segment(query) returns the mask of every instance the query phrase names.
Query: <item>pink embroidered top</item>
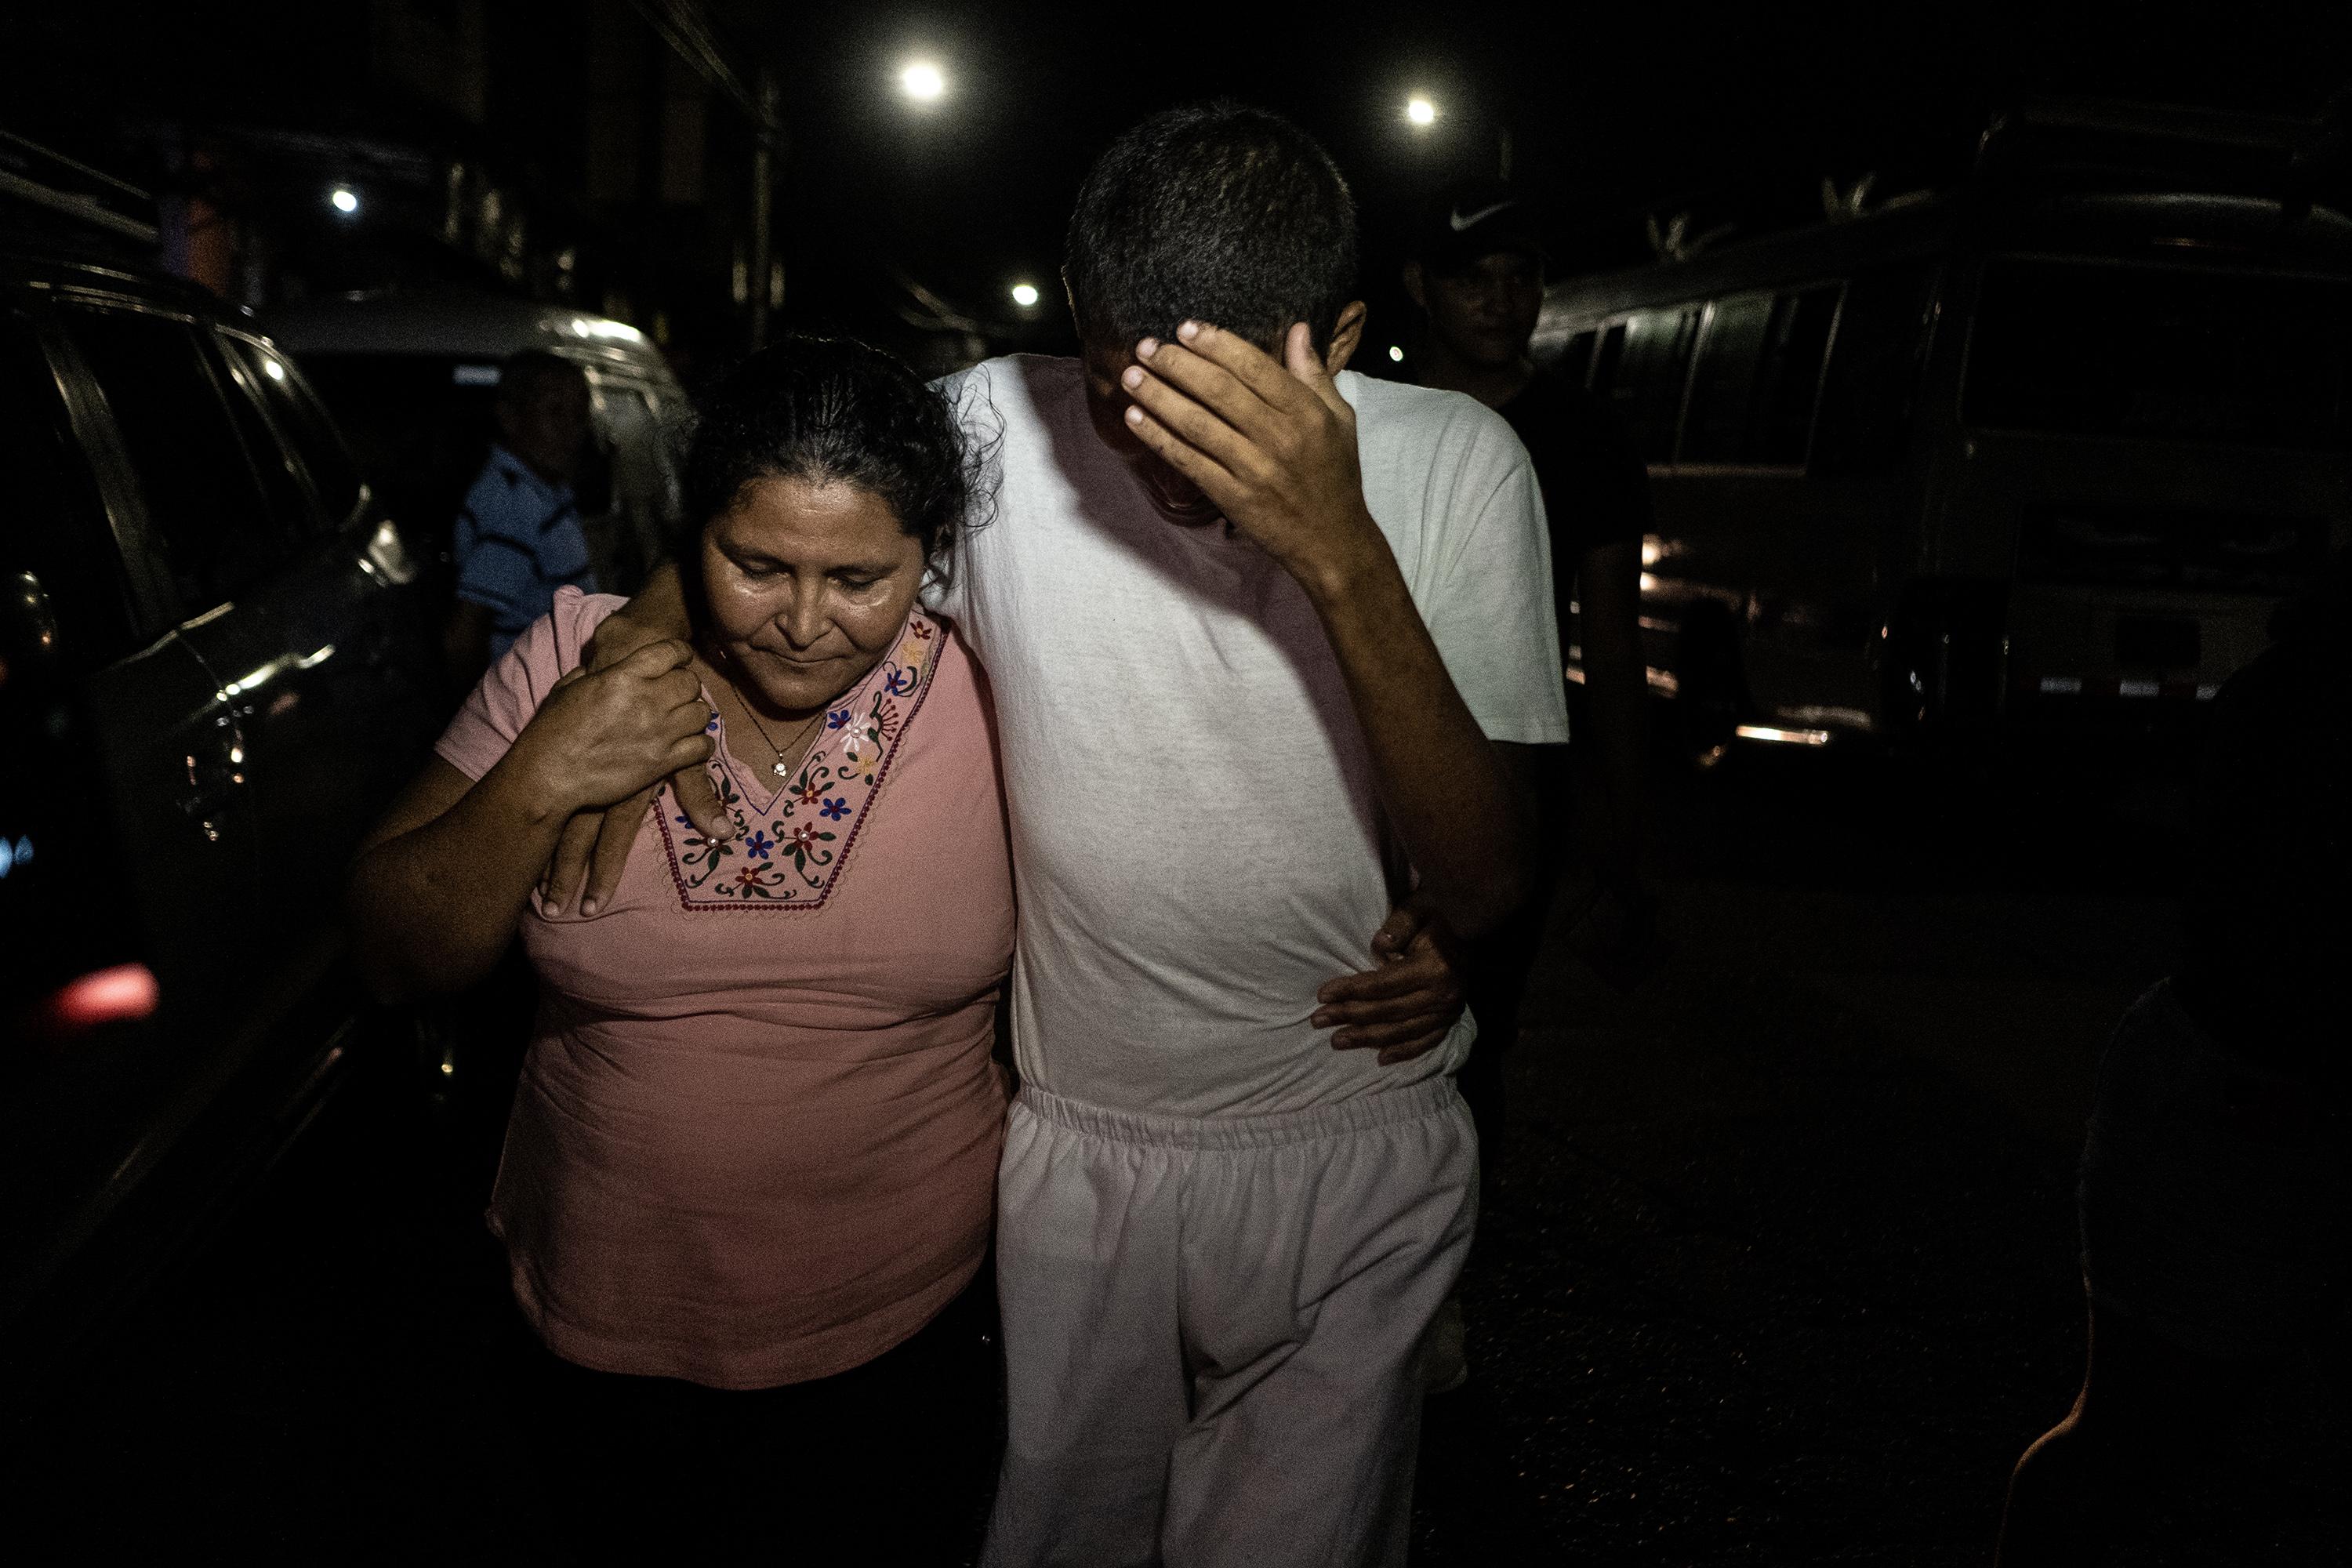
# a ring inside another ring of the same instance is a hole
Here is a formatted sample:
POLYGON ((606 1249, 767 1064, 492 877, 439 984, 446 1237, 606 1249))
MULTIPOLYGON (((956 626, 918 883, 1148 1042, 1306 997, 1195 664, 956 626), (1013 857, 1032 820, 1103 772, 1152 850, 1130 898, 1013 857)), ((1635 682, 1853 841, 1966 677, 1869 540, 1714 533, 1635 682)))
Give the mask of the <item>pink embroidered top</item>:
MULTIPOLYGON (((860 1364, 914 1333, 971 1279, 987 1244, 1004 1102, 1003 1079, 990 1058, 994 1002, 1010 961, 1013 924, 1008 854, 994 751, 976 669, 947 627, 916 611, 891 653, 829 712, 805 762, 786 780, 731 764, 715 711, 713 773, 740 831, 722 845, 698 837, 665 790, 611 902, 592 920, 528 911, 521 932, 541 994, 488 1216, 506 1246, 521 1309, 557 1354, 598 1369, 746 1389, 817 1378, 860 1364)), ((566 590, 485 677, 438 743, 441 756, 477 780, 494 766, 617 599, 566 590)))

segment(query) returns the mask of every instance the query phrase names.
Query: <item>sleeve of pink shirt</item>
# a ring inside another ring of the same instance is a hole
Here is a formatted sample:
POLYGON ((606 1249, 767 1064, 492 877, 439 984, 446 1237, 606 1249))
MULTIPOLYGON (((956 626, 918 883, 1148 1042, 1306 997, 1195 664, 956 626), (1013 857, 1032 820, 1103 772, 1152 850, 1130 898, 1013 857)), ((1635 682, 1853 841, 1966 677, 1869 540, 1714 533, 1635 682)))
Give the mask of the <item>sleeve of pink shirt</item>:
POLYGON ((558 588, 551 612, 530 626, 483 676, 436 743, 436 752, 468 777, 478 781, 503 757, 559 679, 582 662, 582 650, 599 624, 626 601, 613 595, 584 595, 577 587, 558 588))

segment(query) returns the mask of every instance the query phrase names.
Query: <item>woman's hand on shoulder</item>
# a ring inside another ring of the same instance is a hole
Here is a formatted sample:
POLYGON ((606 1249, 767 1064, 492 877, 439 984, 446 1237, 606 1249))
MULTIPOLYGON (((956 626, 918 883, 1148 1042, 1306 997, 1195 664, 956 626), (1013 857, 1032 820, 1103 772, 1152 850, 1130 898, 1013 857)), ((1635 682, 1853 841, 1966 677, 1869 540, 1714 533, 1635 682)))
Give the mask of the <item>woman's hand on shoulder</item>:
POLYGON ((565 813, 600 811, 650 789, 679 768, 698 767, 710 755, 709 710, 692 668, 692 649, 684 642, 664 639, 642 644, 600 669, 572 671, 557 683, 516 742, 517 761, 530 770, 545 798, 565 813))

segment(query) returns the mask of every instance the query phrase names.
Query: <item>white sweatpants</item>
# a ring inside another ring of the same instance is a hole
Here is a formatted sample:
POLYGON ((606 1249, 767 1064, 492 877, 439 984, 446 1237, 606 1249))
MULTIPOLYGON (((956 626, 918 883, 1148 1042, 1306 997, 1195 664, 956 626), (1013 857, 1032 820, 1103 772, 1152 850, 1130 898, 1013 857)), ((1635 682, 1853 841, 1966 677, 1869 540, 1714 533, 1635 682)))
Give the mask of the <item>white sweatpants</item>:
POLYGON ((1451 1079, 1440 1078, 1396 1091, 1299 1112, 1207 1121, 1130 1115, 1078 1104, 1024 1087, 1011 1110, 999 1180, 998 1272, 1009 1386, 1007 1446, 983 1568, 1401 1568, 1405 1557, 1421 1406, 1417 1344, 1460 1271, 1474 1229, 1478 1189, 1475 1131, 1451 1079))

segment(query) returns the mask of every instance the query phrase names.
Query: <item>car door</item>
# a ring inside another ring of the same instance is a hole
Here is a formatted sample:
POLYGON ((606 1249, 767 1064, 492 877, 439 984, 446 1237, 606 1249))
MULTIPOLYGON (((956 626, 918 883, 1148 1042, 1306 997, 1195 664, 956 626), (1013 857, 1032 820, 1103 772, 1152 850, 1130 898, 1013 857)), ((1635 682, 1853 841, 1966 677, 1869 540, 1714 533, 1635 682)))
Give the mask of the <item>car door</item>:
POLYGON ((251 897, 240 730, 217 679, 170 623, 124 448, 51 313, 29 297, 0 303, 0 837, 7 840, 7 872, 0 878, 0 935, 9 951, 0 1123, 0 1317, 12 1318, 170 1143, 217 1059, 220 1021, 235 1005, 245 966, 236 916, 251 897))
POLYGON ((279 676, 284 695, 272 699, 276 728, 263 738, 272 755, 257 776, 256 803, 266 837, 276 843, 272 876, 331 897, 339 889, 353 845, 418 765, 440 720, 437 632, 406 541, 396 525, 373 514, 364 485, 333 426, 290 363, 265 342, 233 330, 217 333, 230 396, 259 468, 279 463, 301 480, 304 509, 297 521, 298 545, 289 564, 249 590, 245 612, 253 628, 265 627, 269 645, 254 655, 296 656, 279 676))
POLYGON ((247 1015, 302 958, 287 943, 310 944, 319 910, 288 908, 314 889, 291 885, 278 869, 283 858, 302 848, 282 836, 306 827, 301 813, 287 811, 284 775, 297 767, 314 728, 299 677, 329 647, 289 626, 268 589, 297 556, 306 509, 299 476, 276 454, 257 464, 207 331, 193 317, 130 301, 69 298, 56 313, 118 433, 179 635, 210 671, 237 736, 237 783, 245 820, 236 847, 245 858, 249 896, 226 915, 243 944, 247 1015))

